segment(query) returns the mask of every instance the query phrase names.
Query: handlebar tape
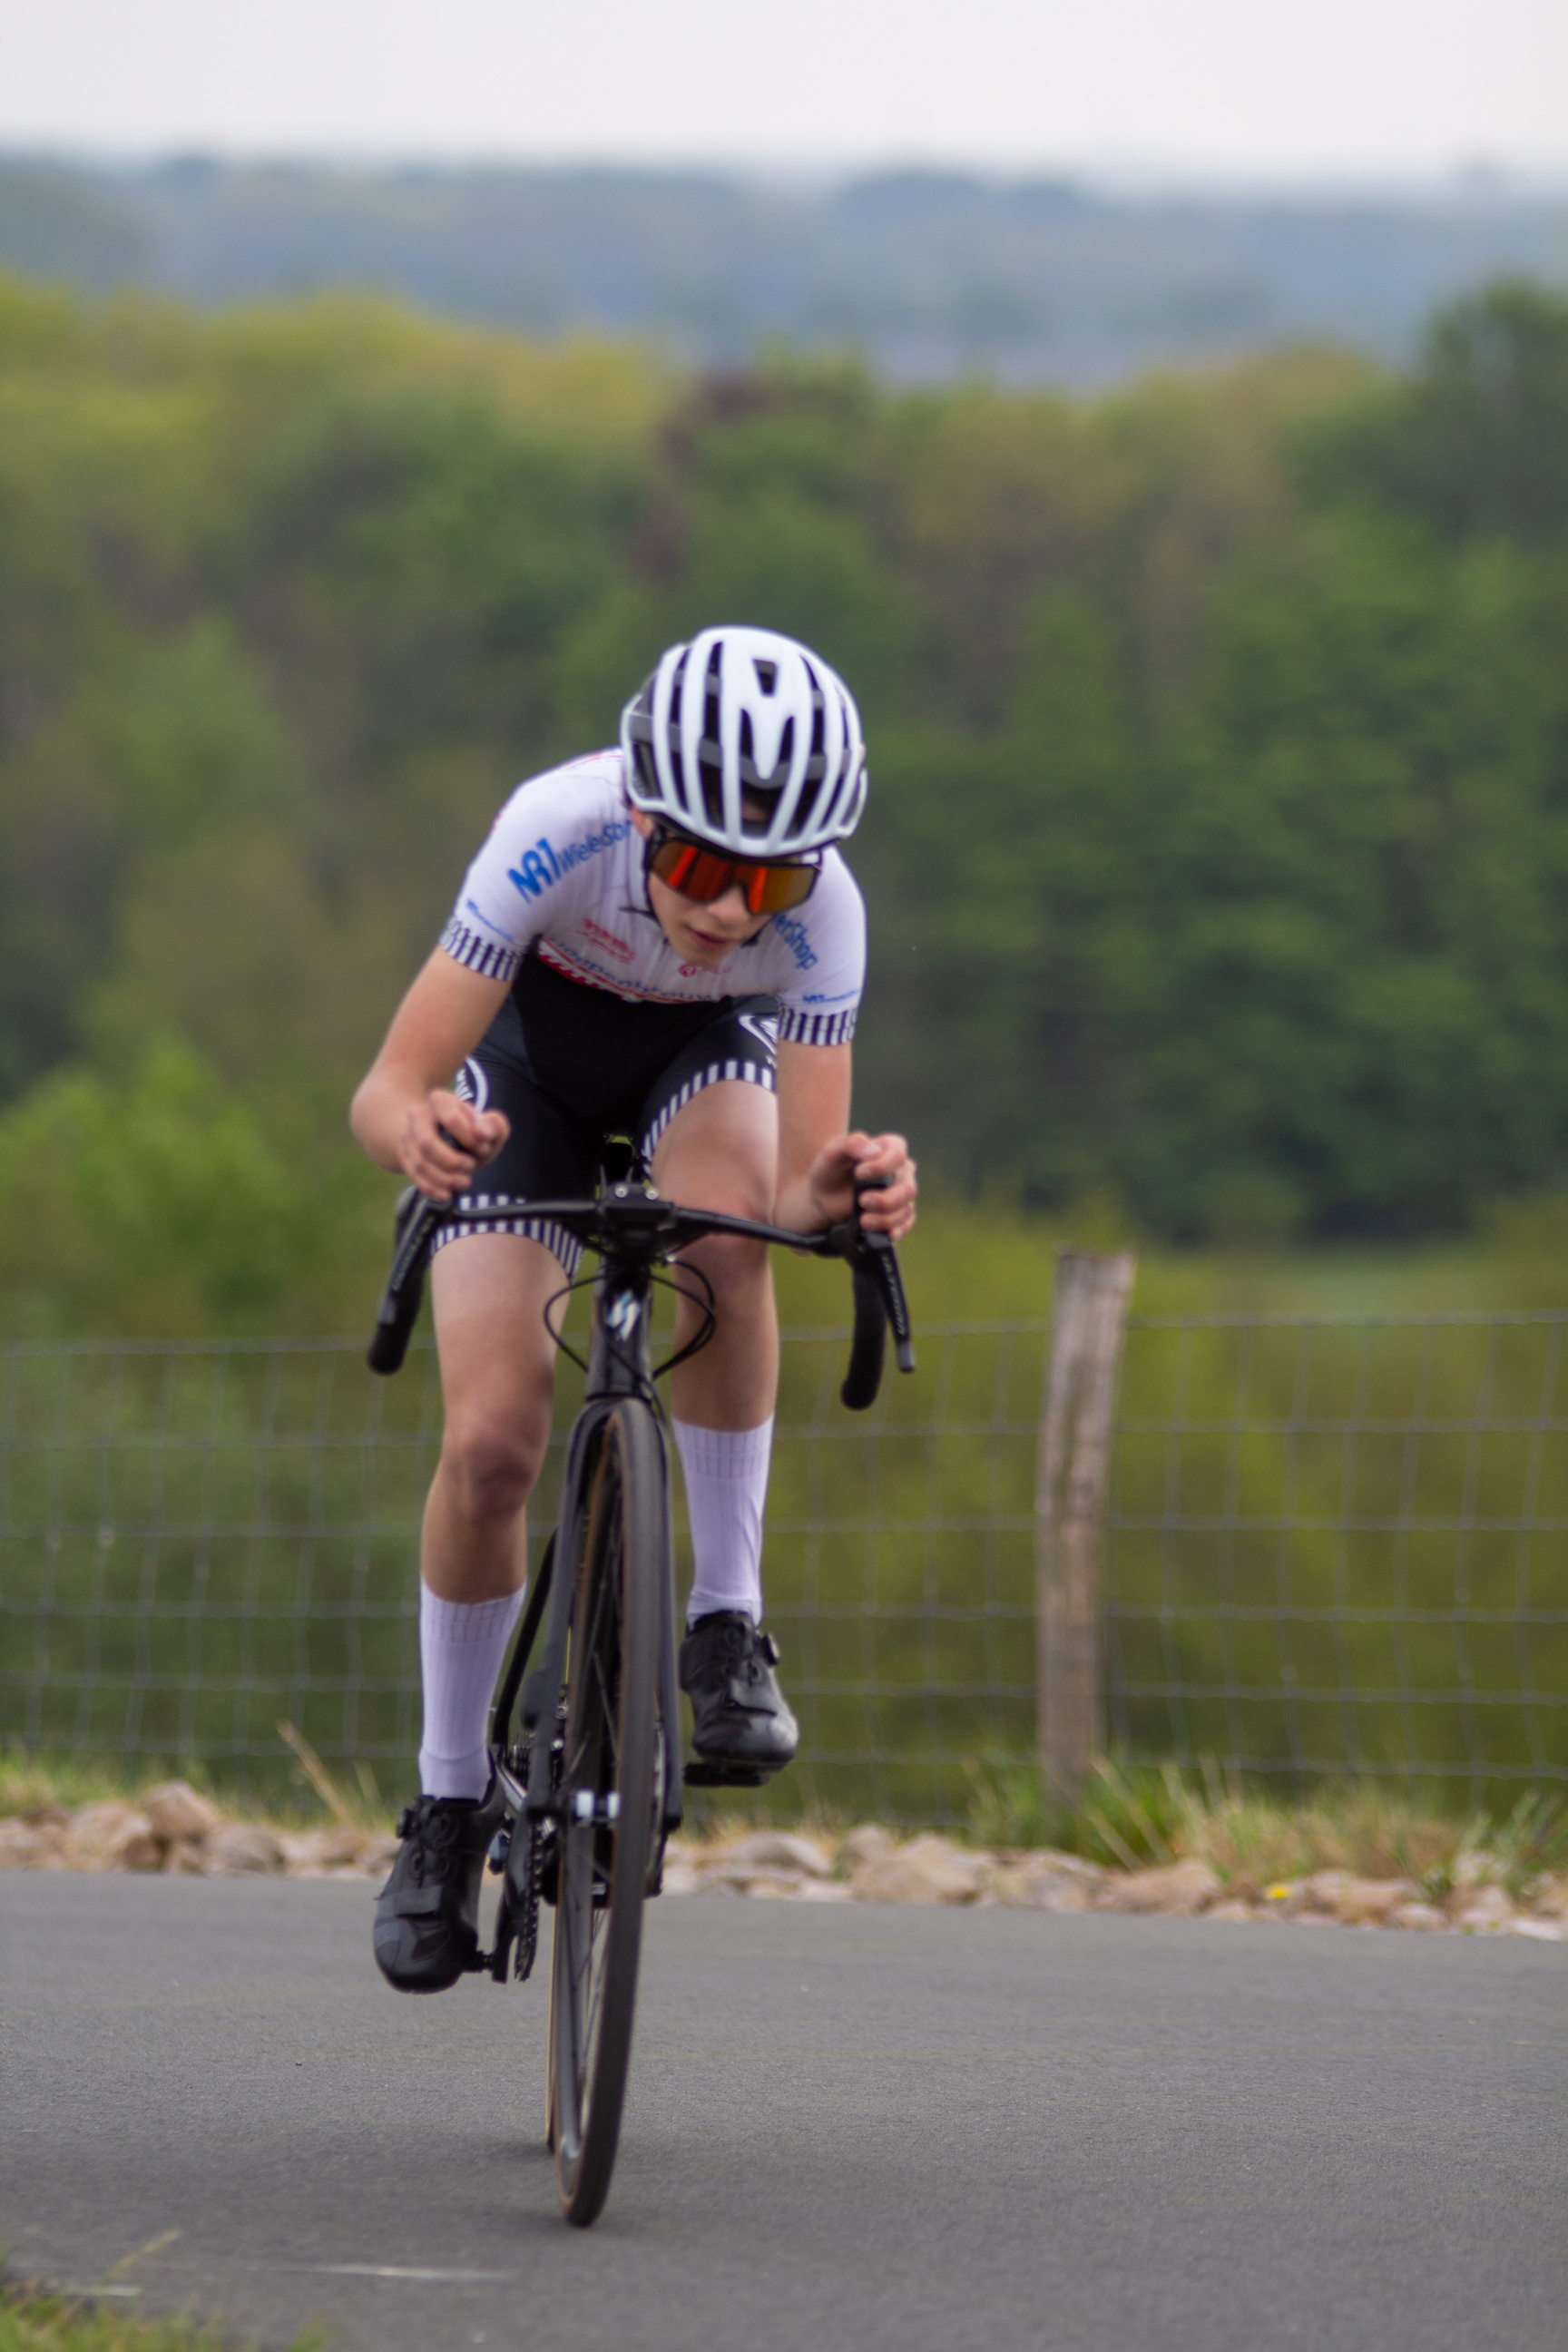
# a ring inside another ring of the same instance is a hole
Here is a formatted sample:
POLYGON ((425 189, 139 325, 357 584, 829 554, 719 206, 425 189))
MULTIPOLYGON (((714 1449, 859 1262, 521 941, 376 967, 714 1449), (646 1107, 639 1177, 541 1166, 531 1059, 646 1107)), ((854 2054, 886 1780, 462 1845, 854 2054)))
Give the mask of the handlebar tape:
POLYGON ((887 1327, 892 1326, 897 1360, 900 1372, 912 1372, 915 1363, 910 1321, 894 1245, 885 1234, 866 1231, 858 1225, 858 1203, 866 1192, 883 1189, 889 1180, 882 1179, 857 1187, 857 1218, 847 1253, 853 1271, 855 1317, 850 1360, 839 1394, 847 1410, 868 1410, 879 1391, 884 1360, 887 1327))
POLYGON ((401 1369, 422 1302, 431 1240, 443 1204, 430 1201, 410 1185, 400 1197, 395 1213, 393 1264, 366 1357, 370 1370, 386 1377, 401 1369))
POLYGON ((856 1412, 869 1408, 879 1392, 884 1362, 887 1315, 880 1284, 870 1264, 853 1264, 854 1328, 849 1362, 839 1391, 844 1407, 856 1412))

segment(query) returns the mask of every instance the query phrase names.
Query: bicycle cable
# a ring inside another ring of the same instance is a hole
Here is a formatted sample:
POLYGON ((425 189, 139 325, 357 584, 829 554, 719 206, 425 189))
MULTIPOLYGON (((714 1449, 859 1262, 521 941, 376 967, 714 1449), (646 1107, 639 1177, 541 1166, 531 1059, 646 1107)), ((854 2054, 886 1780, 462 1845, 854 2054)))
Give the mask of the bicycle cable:
MULTIPOLYGON (((618 1334, 611 1328, 604 1333, 605 1346, 635 1384, 637 1393, 657 1408, 660 1405, 655 1383, 675 1368, 700 1352, 713 1339, 717 1328, 716 1304, 711 1284, 699 1266, 682 1265, 679 1270, 700 1285, 700 1292, 684 1286, 668 1274, 649 1270, 649 1286, 668 1291, 697 1307, 701 1319, 694 1337, 656 1367, 645 1381, 634 1357, 618 1334)), ((545 1328, 557 1350, 587 1376, 588 1360, 576 1350, 551 1320, 552 1309, 579 1291, 595 1289, 598 1278, 595 1274, 566 1285, 547 1298, 542 1314, 545 1328)))

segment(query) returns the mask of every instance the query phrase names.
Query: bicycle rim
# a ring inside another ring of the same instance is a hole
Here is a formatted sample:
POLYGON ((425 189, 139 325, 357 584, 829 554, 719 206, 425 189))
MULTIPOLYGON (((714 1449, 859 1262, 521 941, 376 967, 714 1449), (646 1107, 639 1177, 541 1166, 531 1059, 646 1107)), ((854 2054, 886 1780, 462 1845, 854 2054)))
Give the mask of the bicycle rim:
POLYGON ((557 2185, 566 2218, 583 2227, 595 2220, 607 2194, 616 2149, 632 2040, 644 1898, 653 1831, 658 1670, 665 1519, 658 1433, 646 1407, 628 1400, 606 1419, 595 1465, 577 1569, 570 1626, 558 1886, 552 1955, 550 2109, 557 2185))

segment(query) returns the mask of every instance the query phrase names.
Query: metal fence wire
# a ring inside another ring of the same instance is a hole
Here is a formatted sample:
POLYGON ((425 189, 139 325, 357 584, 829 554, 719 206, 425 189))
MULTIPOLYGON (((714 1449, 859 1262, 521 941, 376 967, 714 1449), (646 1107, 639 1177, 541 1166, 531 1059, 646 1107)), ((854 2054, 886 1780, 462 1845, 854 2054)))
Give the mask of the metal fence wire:
POLYGON ((1489 1788, 1568 1781, 1568 1423, 1563 1389, 1565 1314, 1520 1312, 1413 1316, 1139 1317, 1130 1324, 1112 1467, 1106 1616, 1110 1736, 1129 1750, 1191 1762, 1211 1755, 1243 1771, 1305 1779, 1349 1772, 1489 1788))
MULTIPOLYGON (((1483 1795, 1568 1780, 1568 1424, 1558 1392, 1566 1315, 1131 1319, 1112 1459, 1104 1580, 1109 1735, 1126 1753, 1306 1780, 1334 1772, 1395 1774, 1483 1795)), ((439 1391, 427 1343, 391 1383, 367 1374, 359 1341, 41 1343, 0 1349, 0 1746, 205 1763, 218 1780, 266 1788, 291 1769, 276 1727, 290 1719, 330 1764, 363 1768, 389 1795, 410 1785, 419 1728, 416 1567, 419 1511, 439 1444, 439 1391)), ((918 1374, 889 1381, 872 1414, 852 1417, 837 1402, 846 1335, 836 1329, 786 1333, 765 1562, 768 1609, 804 1734, 789 1799, 918 1820, 962 1817, 980 1771, 1028 1759, 1035 1747, 1036 1466, 1048 1327, 1039 1320, 925 1326, 918 1374)), ((530 1533, 535 1546, 551 1522, 562 1457, 557 1433, 530 1533)), ((563 1365, 557 1433, 578 1400, 563 1365)))

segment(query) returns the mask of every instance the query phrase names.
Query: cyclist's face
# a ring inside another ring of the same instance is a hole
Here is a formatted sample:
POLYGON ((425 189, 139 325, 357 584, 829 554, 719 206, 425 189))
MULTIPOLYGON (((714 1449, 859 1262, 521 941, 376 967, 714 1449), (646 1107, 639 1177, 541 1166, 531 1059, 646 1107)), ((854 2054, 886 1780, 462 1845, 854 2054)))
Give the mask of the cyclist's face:
MULTIPOLYGON (((651 874, 647 878, 648 900, 666 937, 682 961, 706 969, 721 968, 739 946, 757 936, 770 918, 752 914, 738 886, 715 901, 700 903, 686 898, 651 874)), ((646 838, 653 829, 652 821, 642 810, 629 812, 638 832, 646 838)))

